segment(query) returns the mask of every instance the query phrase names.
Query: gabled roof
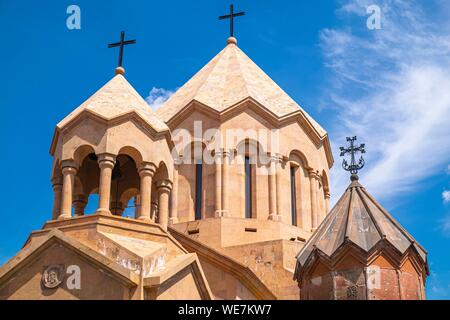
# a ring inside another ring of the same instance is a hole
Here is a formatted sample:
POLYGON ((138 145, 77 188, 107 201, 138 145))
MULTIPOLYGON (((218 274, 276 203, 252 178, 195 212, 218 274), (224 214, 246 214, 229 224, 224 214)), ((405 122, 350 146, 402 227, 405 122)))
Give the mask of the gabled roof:
POLYGON ((394 247, 402 256, 408 249, 413 248, 418 254, 423 263, 427 264, 427 253, 403 227, 374 199, 358 181, 357 176, 354 176, 353 180, 343 195, 319 227, 316 232, 305 245, 297 256, 298 265, 304 266, 310 256, 317 250, 326 256, 330 258, 340 249, 350 243, 358 247, 367 253, 372 249, 381 241, 386 241, 394 247))
POLYGON ((107 120, 110 120, 128 113, 135 112, 157 132, 169 131, 169 127, 160 119, 140 95, 136 91, 122 74, 118 74, 108 82, 93 95, 67 116, 57 125, 57 129, 61 129, 84 111, 89 111, 107 120))
POLYGON ((57 229, 53 229, 41 238, 37 239, 29 245, 21 249, 15 256, 2 266, 0 268, 0 282, 6 280, 8 275, 14 273, 18 268, 18 266, 24 263, 30 258, 37 255, 44 250, 55 241, 65 245, 72 250, 86 258, 92 262, 100 265, 107 270, 119 280, 130 286, 136 286, 139 282, 139 276, 127 269, 115 263, 111 263, 111 260, 79 241, 71 237, 66 235, 61 231, 57 229))
POLYGON ((167 122, 194 100, 203 104, 219 112, 223 112, 227 109, 248 98, 252 98, 279 118, 298 113, 302 113, 322 138, 327 132, 311 117, 237 46, 235 38, 230 38, 226 47, 209 62, 161 106, 156 112, 160 118, 167 122))

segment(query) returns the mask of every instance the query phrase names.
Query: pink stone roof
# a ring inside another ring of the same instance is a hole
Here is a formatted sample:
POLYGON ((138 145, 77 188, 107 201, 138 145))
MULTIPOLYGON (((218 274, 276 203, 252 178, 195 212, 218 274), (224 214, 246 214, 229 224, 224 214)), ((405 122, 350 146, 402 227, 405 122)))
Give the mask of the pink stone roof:
POLYGON ((322 138, 327 132, 311 117, 261 69, 233 42, 230 43, 162 105, 156 112, 166 123, 170 120, 194 100, 203 104, 217 111, 222 112, 247 98, 252 98, 279 118, 292 114, 302 113, 322 138))
POLYGON ((161 120, 158 117, 145 101, 122 75, 118 74, 108 82, 94 94, 62 120, 57 126, 60 129, 77 117, 78 115, 87 110, 107 120, 110 120, 131 112, 135 112, 157 132, 160 132, 169 130, 166 124, 161 120))
POLYGON ((365 252, 369 252, 381 241, 386 241, 395 248, 402 256, 408 249, 413 248, 425 264, 427 264, 427 253, 403 227, 371 196, 359 182, 355 180, 349 186, 343 195, 318 228, 314 234, 301 250, 297 257, 299 267, 304 266, 312 254, 317 250, 326 256, 330 258, 339 250, 350 243, 357 246, 365 252))

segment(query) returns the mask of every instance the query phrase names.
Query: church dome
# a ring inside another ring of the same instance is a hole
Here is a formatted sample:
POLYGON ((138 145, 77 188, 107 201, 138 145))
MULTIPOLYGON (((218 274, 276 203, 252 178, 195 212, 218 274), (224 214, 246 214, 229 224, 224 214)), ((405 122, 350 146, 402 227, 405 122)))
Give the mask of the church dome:
POLYGON ((227 46, 210 61, 161 106, 156 112, 166 123, 179 113, 193 101, 200 103, 216 112, 221 113, 243 101, 249 98, 255 101, 277 118, 283 118, 287 116, 299 115, 306 119, 312 129, 322 138, 326 135, 326 131, 308 114, 238 47, 236 38, 230 37, 227 42, 227 46))
POLYGON ((359 182, 357 176, 355 176, 343 195, 319 227, 316 232, 305 245, 297 256, 297 269, 304 267, 315 254, 330 259, 337 255, 347 247, 354 246, 366 253, 376 250, 383 241, 396 251, 398 255, 403 256, 410 250, 416 253, 428 271, 427 262, 427 252, 366 190, 359 182))
POLYGON ((150 126, 157 132, 162 132, 170 130, 163 121, 159 119, 155 113, 125 78, 122 74, 119 73, 114 77, 88 99, 72 112, 57 125, 57 129, 61 129, 73 120, 79 115, 85 111, 92 113, 106 120, 110 120, 133 112, 137 114, 150 126))

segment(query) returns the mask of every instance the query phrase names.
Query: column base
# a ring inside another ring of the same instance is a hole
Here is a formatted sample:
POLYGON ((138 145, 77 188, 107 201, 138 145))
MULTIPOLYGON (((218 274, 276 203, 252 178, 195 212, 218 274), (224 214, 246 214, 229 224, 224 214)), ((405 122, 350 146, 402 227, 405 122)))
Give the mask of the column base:
POLYGON ((314 233, 317 229, 318 228, 311 228, 311 232, 314 233))
POLYGON ((94 213, 99 214, 108 215, 112 215, 110 210, 109 209, 101 208, 100 208, 94 213))
POLYGON ((223 217, 228 217, 229 215, 229 211, 227 210, 216 210, 214 214, 215 219, 216 218, 223 217))
POLYGON ((71 214, 62 214, 56 219, 59 220, 65 220, 70 219, 72 218, 71 214))
POLYGON ((282 221, 282 219, 281 215, 277 214, 269 214, 269 215, 268 219, 273 221, 280 222, 282 221))
POLYGON ((176 217, 171 217, 173 218, 169 218, 169 225, 173 225, 178 223, 179 221, 180 220, 176 217))
POLYGON ((152 222, 152 219, 150 217, 146 216, 141 216, 136 219, 138 220, 148 222, 152 222))

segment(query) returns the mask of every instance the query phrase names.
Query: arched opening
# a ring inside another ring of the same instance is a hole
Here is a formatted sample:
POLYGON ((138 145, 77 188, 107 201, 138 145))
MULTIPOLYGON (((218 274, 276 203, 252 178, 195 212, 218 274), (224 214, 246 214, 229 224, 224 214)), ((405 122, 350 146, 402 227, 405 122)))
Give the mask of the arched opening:
MULTIPOLYGON (((78 148, 74 153, 74 160, 78 165, 78 169, 74 178, 74 184, 72 194, 72 212, 74 216, 81 216, 87 213, 93 213, 98 210, 100 175, 99 157, 91 146, 86 145, 78 148)), ((131 199, 135 200, 140 190, 140 179, 137 168, 137 161, 141 162, 142 158, 140 154, 136 149, 129 147, 125 147, 120 150, 118 156, 112 157, 114 164, 111 175, 111 181, 109 193, 109 210, 113 215, 122 216, 124 211, 129 205, 131 199)), ((132 208, 136 207, 134 200, 132 208)))
POLYGON ((237 152, 238 158, 242 162, 243 172, 243 194, 244 206, 243 204, 244 217, 248 219, 257 218, 257 193, 258 169, 263 163, 262 155, 264 155, 263 149, 257 141, 246 139, 237 145, 237 152))
MULTIPOLYGON (((110 210, 113 215, 122 216, 124 212, 128 207, 130 199, 134 198, 139 194, 140 186, 140 179, 137 168, 137 165, 134 159, 130 156, 126 154, 120 154, 116 157, 116 161, 112 171, 111 184, 110 210)), ((134 208, 134 201, 132 206, 134 208)))
POLYGON ((296 183, 297 181, 296 176, 296 172, 299 168, 291 164, 290 169, 290 183, 291 203, 291 221, 292 225, 297 225, 297 190, 296 183))
POLYGON ((182 154, 182 161, 177 167, 178 172, 177 183, 178 192, 177 193, 177 217, 179 222, 198 220, 208 217, 214 216, 214 202, 215 198, 214 194, 215 170, 213 163, 207 163, 204 157, 212 155, 205 153, 211 152, 206 148, 206 144, 200 141, 192 142, 183 149, 182 154))
POLYGON ((299 150, 294 150, 289 154, 290 177, 290 191, 291 213, 291 224, 301 228, 305 227, 305 211, 306 205, 310 201, 304 201, 305 199, 309 199, 310 196, 307 190, 309 188, 307 167, 308 169, 308 163, 305 156, 299 150))
POLYGON ((93 213, 96 211, 98 202, 94 202, 98 197, 99 180, 100 176, 100 170, 97 162, 98 158, 94 152, 93 148, 89 146, 83 146, 76 150, 74 157, 75 161, 80 164, 76 175, 75 180, 72 200, 73 216, 82 216, 88 213, 93 213))

